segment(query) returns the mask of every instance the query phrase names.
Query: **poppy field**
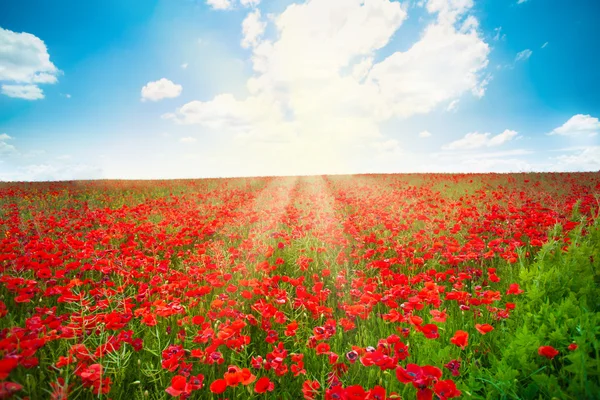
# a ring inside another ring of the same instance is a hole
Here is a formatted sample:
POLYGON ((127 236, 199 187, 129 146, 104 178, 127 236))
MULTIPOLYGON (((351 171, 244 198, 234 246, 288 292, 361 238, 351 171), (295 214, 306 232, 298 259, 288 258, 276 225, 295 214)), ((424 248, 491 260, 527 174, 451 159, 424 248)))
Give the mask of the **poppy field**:
POLYGON ((552 399, 599 399, 600 395, 600 173, 545 174, 375 175, 250 178, 158 181, 88 181, 45 183, 0 183, 0 399, 268 399, 552 399))

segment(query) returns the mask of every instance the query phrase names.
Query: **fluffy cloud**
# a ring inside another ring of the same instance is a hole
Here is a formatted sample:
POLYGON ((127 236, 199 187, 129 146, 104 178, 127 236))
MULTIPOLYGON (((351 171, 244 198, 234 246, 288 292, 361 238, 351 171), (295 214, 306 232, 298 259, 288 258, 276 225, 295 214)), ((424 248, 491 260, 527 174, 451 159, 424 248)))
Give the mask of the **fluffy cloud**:
POLYGON ((266 23, 261 20, 261 16, 260 11, 257 9, 248 14, 242 23, 242 28, 243 38, 241 44, 242 47, 247 48, 256 46, 260 37, 262 36, 264 32, 266 27, 266 23))
POLYGON ((183 137, 178 140, 182 143, 193 143, 197 141, 197 139, 193 137, 183 137))
POLYGON ((44 97, 43 91, 36 85, 2 85, 1 89, 3 94, 9 97, 18 98, 29 100, 43 99, 44 97))
POLYGON ((519 134, 515 131, 506 129, 504 132, 491 137, 491 133, 480 133, 476 132, 468 133, 462 138, 443 146, 442 150, 468 150, 486 147, 492 147, 499 146, 514 139, 519 134))
POLYGON ((141 97, 142 101, 150 100, 151 101, 157 101, 166 98, 173 98, 177 97, 181 94, 182 90, 182 86, 174 83, 166 78, 163 78, 159 80, 152 82, 148 82, 141 90, 141 97))
POLYGON ((245 7, 255 7, 259 5, 260 4, 260 0, 240 0, 241 5, 245 7))
POLYGON ((232 94, 223 94, 215 97, 213 100, 205 102, 199 101, 193 101, 186 104, 177 110, 176 114, 166 114, 164 117, 168 119, 172 119, 181 124, 201 124, 213 129, 220 129, 229 128, 233 130, 245 130, 251 127, 252 125, 275 115, 280 111, 274 104, 265 102, 264 98, 250 97, 244 101, 238 101, 232 94))
POLYGON ((423 38, 406 52, 397 52, 372 68, 369 78, 376 83, 385 102, 391 105, 394 114, 404 117, 419 113, 428 113, 440 103, 455 99, 465 92, 470 91, 477 96, 483 96, 485 81, 479 74, 487 65, 488 46, 479 37, 475 30, 469 30, 465 33, 455 30, 452 25, 437 24, 427 27, 423 38))
POLYGON ((432 136, 432 134, 428 131, 426 130, 421 132, 417 135, 421 138, 427 138, 432 136))
POLYGON ((3 155, 9 154, 16 153, 16 147, 6 142, 11 139, 13 138, 8 135, 9 134, 3 133, 1 134, 0 135, 0 155, 5 154, 3 155))
POLYGON ((492 137, 487 144, 488 148, 489 147, 499 146, 512 140, 517 137, 518 133, 516 131, 508 129, 497 135, 492 137))
POLYGON ((210 6, 212 8, 218 10, 227 10, 233 8, 233 4, 231 0, 206 0, 206 4, 210 6))
POLYGON ((598 118, 592 117, 589 115, 578 114, 573 116, 561 126, 556 128, 548 134, 551 135, 574 136, 582 135, 595 136, 600 132, 600 122, 598 118))
POLYGON ((532 54, 532 52, 530 49, 526 49, 516 54, 515 61, 515 62, 522 61, 524 61, 530 58, 532 54))
POLYGON ((600 171, 600 146, 590 146, 582 149, 570 153, 572 154, 564 154, 554 158, 555 162, 556 162, 552 169, 559 171, 600 171))
POLYGON ((17 33, 0 27, 0 81, 8 83, 2 85, 2 93, 8 96, 31 100, 44 98, 42 90, 36 85, 41 84, 52 84, 57 82, 57 77, 60 72, 51 61, 45 43, 37 37, 28 33, 17 33))
MULTIPOLYGON (((386 46, 408 15, 401 2, 385 0, 313 0, 298 4, 291 4, 280 14, 271 18, 276 36, 263 38, 265 27, 257 10, 249 14, 242 24, 243 35, 242 46, 250 48, 254 74, 247 82, 249 96, 242 100, 226 93, 205 101, 193 101, 164 116, 181 124, 199 124, 214 130, 235 132, 235 143, 243 144, 244 157, 255 152, 278 154, 283 162, 304 158, 303 154, 311 154, 311 168, 322 162, 319 172, 330 172, 359 156, 368 157, 368 151, 376 152, 388 147, 399 148, 380 132, 380 124, 391 118, 401 118, 427 113, 440 106, 446 107, 467 92, 480 97, 485 91, 489 48, 479 33, 477 19, 467 14, 474 3, 470 0, 429 0, 427 9, 435 18, 425 29, 420 39, 405 51, 392 53, 378 62, 374 61, 379 50, 386 46)), ((305 171, 306 163, 296 173, 305 171)))
POLYGON ((455 23, 458 18, 463 15, 473 7, 473 0, 428 0, 426 7, 430 13, 438 13, 439 20, 452 24, 455 23))

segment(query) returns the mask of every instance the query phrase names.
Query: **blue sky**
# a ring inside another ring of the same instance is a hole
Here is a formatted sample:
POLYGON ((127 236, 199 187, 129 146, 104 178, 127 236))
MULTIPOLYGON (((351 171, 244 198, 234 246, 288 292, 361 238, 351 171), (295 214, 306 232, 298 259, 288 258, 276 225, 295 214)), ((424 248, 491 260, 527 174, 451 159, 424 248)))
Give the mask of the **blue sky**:
POLYGON ((115 178, 168 178, 374 172, 447 172, 600 171, 600 54, 600 26, 596 23, 600 4, 594 1, 516 0, 425 0, 401 2, 385 0, 313 0, 308 2, 244 0, 110 0, 85 2, 26 0, 4 4, 0 16, 0 180, 49 180, 115 178))

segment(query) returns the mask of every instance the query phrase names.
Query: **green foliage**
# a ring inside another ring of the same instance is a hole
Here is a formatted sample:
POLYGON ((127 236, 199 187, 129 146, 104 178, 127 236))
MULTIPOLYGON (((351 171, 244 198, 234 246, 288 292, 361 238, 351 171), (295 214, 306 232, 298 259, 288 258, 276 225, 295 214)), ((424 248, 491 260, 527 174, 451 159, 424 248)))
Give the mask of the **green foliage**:
POLYGON ((544 245, 531 264, 521 259, 519 275, 519 281, 525 292, 516 302, 516 309, 506 322, 502 337, 498 338, 498 351, 490 360, 490 367, 477 372, 469 381, 479 380, 485 384, 480 387, 473 385, 474 397, 489 398, 513 398, 530 399, 547 398, 570 399, 596 399, 600 391, 600 289, 600 224, 598 220, 592 226, 586 227, 587 235, 582 235, 583 225, 570 234, 571 244, 564 250, 561 242, 551 241, 544 245), (552 346, 560 352, 554 359, 548 360, 537 353, 538 347, 547 345, 552 346), (572 351, 567 347, 574 342, 579 347, 572 351))

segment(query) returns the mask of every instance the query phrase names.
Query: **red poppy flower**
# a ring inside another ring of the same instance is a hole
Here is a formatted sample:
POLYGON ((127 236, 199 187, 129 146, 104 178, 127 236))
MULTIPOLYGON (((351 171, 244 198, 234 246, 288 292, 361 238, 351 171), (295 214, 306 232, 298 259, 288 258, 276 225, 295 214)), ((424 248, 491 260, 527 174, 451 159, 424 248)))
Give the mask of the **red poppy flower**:
POLYGON ((402 383, 412 383, 414 387, 420 388, 430 386, 432 383, 437 381, 442 376, 442 372, 439 368, 431 366, 425 366, 421 367, 415 364, 408 364, 406 369, 400 366, 396 367, 396 378, 402 383))
POLYGON ((256 381, 254 391, 259 394, 264 393, 268 391, 273 391, 275 387, 274 382, 270 381, 268 377, 262 377, 256 381))
POLYGON ((375 387, 367 392, 366 397, 363 398, 366 400, 385 400, 387 399, 386 394, 386 389, 380 386, 375 386, 375 387))
POLYGON ((444 365, 444 367, 450 370, 453 376, 459 376, 460 374, 459 370, 460 370, 461 363, 460 360, 451 360, 450 362, 444 365))
POLYGON ((462 349, 464 349, 468 344, 468 336, 469 336, 467 332, 460 330, 459 329, 449 341, 462 349))
POLYGON ((165 391, 169 394, 174 397, 178 397, 183 393, 187 391, 186 388, 187 384, 186 379, 183 375, 177 375, 172 378, 171 383, 171 384, 165 391))
POLYGON ((446 310, 441 311, 437 310, 433 309, 435 310, 430 310, 430 314, 434 317, 433 320, 434 322, 445 323, 447 319, 447 317, 446 310))
POLYGON ((486 324, 476 324, 475 327, 477 330, 479 332, 484 335, 494 330, 494 327, 492 325, 486 324))
POLYGON ((292 321, 291 323, 287 325, 285 332, 284 331, 285 336, 295 336, 296 334, 296 330, 298 329, 298 325, 297 321, 292 321))
POLYGON ((438 396, 440 400, 445 400, 451 398, 459 397, 461 395, 461 391, 457 389, 454 381, 450 380, 438 381, 434 386, 434 393, 438 396))
POLYGON ((0 380, 3 380, 7 378, 12 370, 17 367, 18 363, 18 362, 17 358, 9 357, 1 359, 0 362, 0 380))
POLYGON ((330 351, 330 347, 328 343, 319 343, 316 347, 316 354, 319 355, 326 354, 330 351))
POLYGON ((193 376, 190 377, 189 384, 190 385, 192 390, 198 390, 202 388, 203 386, 204 379, 204 375, 200 374, 193 376))
POLYGON ((431 389, 427 388, 421 388, 417 390, 417 394, 416 399, 419 400, 433 400, 433 392, 431 389))
POLYGON ((0 399, 6 399, 11 398, 13 394, 19 391, 23 388, 20 384, 12 382, 0 382, 0 399))
POLYGON ((353 385, 345 388, 344 393, 344 398, 348 400, 364 400, 366 395, 366 392, 362 386, 358 385, 353 385))
POLYGON ((252 383, 256 380, 256 376, 252 374, 250 370, 247 368, 243 368, 240 372, 240 378, 241 376, 240 382, 245 386, 246 386, 252 383))
POLYGON ((551 346, 540 346, 538 350, 538 354, 549 359, 552 359, 560 353, 557 350, 551 346))
POLYGON ((427 324, 421 327, 417 326, 417 329, 421 331, 427 339, 435 339, 439 338, 438 327, 434 324, 427 324))
POLYGON ((524 291, 520 289, 519 284, 515 283, 511 283, 513 284, 510 284, 509 288, 506 293, 507 294, 512 294, 517 295, 523 293, 524 291))
POLYGON ((220 394, 224 392, 227 388, 227 382, 223 379, 216 379, 218 380, 213 381, 210 386, 209 388, 212 393, 216 394, 220 394))

